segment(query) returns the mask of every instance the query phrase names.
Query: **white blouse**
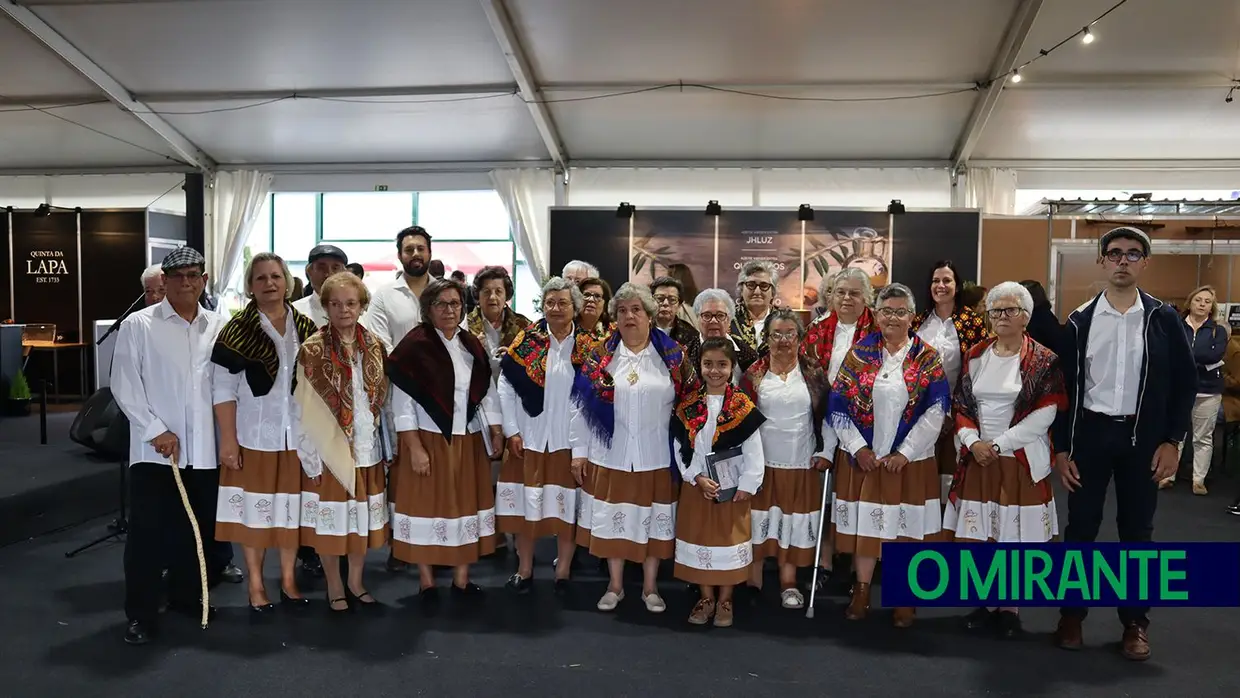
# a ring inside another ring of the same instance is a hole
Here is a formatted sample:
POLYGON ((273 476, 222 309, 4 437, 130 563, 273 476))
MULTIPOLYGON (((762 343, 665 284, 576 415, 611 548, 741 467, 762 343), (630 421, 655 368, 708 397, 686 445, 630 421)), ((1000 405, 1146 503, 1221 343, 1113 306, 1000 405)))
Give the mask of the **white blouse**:
MULTIPOLYGON (((903 376, 903 363, 912 345, 911 341, 893 355, 883 349, 884 359, 883 364, 874 380, 873 391, 873 403, 874 421, 872 450, 878 458, 893 454, 894 440, 904 411, 910 398, 903 376)), ((940 405, 933 405, 926 410, 906 435, 898 450, 910 463, 932 457, 938 436, 941 432, 946 412, 940 405)), ((839 439, 849 453, 855 455, 867 445, 859 430, 850 422, 837 431, 839 439)))
POLYGON ((772 468, 789 469, 809 469, 812 456, 828 457, 823 453, 812 453, 814 445, 814 435, 811 422, 812 404, 808 388, 798 365, 785 380, 769 369, 758 387, 758 405, 762 413, 767 419, 760 428, 766 464, 772 468))
POLYGON ((610 447, 591 430, 579 405, 573 404, 570 431, 570 441, 573 458, 587 458, 591 463, 607 468, 629 472, 647 472, 669 467, 671 455, 669 427, 675 396, 675 388, 667 368, 654 346, 650 344, 636 354, 620 343, 607 369, 614 379, 614 428, 610 447), (629 375, 636 372, 637 381, 630 382, 629 375))
POLYGON ((284 335, 280 334, 268 318, 260 312, 259 317, 262 328, 275 345, 279 363, 274 385, 265 396, 255 397, 243 372, 233 374, 223 367, 213 363, 213 403, 217 405, 232 402, 236 403, 236 432, 239 445, 249 450, 267 452, 280 452, 294 448, 297 438, 294 432, 292 384, 296 369, 296 358, 299 346, 298 336, 291 313, 286 318, 286 329, 284 335))
POLYGON ((521 434, 525 448, 542 453, 552 453, 570 448, 569 431, 571 393, 576 373, 571 361, 575 342, 575 331, 571 330, 562 343, 549 333, 550 344, 546 358, 543 410, 538 417, 529 416, 512 384, 501 373, 498 385, 498 395, 502 410, 504 434, 506 438, 521 434))
MULTIPOLYGON (((706 422, 696 436, 692 460, 687 467, 682 461, 679 464, 684 481, 696 486, 695 478, 706 472, 706 457, 713 452, 713 442, 717 426, 717 420, 723 404, 724 395, 709 395, 706 397, 708 410, 706 422)), ((756 493, 764 478, 764 461, 763 442, 759 432, 755 431, 741 446, 743 463, 738 485, 738 489, 752 495, 756 493)))
POLYGON ((837 326, 833 341, 828 370, 828 379, 833 384, 844 361, 853 345, 856 328, 856 324, 847 324, 840 322, 837 326))
POLYGON ((932 310, 917 332, 918 336, 937 351, 949 384, 954 389, 960 376, 962 357, 959 337, 951 317, 945 320, 932 310))
POLYGON ((1018 423, 1012 424, 1015 413, 1015 402, 1022 386, 1019 364, 1019 354, 1008 357, 998 357, 993 346, 977 358, 970 362, 969 371, 972 379, 973 395, 978 405, 980 430, 969 428, 958 429, 957 436, 961 445, 970 448, 979 440, 989 441, 998 446, 1001 455, 1012 456, 1015 451, 1023 448, 1029 461, 1034 482, 1038 482, 1050 473, 1050 448, 1049 431, 1058 410, 1053 404, 1036 410, 1018 423))
POLYGON ((490 360, 491 374, 493 383, 497 382, 499 371, 500 358, 497 351, 502 348, 501 341, 500 330, 492 325, 490 321, 483 317, 482 324, 484 331, 482 341, 485 351, 490 360))
MULTIPOLYGON (((358 467, 369 467, 389 458, 393 452, 392 445, 386 441, 382 428, 383 414, 376 416, 371 412, 369 396, 366 391, 364 381, 356 378, 363 374, 361 352, 354 352, 352 391, 354 410, 354 419, 352 445, 355 462, 358 467)), ((292 415, 295 426, 296 448, 303 470, 308 477, 319 477, 323 471, 322 459, 314 443, 300 428, 300 407, 292 400, 292 415)))
MULTIPOLYGON (((468 399, 474 358, 462 343, 460 337, 462 330, 457 330, 450 341, 440 330, 436 329, 436 333, 448 351, 454 374, 454 394, 453 399, 452 436, 479 433, 489 426, 501 426, 502 422, 494 380, 490 384, 475 418, 467 424, 468 399)), ((391 389, 394 424, 397 433, 418 430, 434 433, 442 433, 425 409, 394 384, 391 389)))

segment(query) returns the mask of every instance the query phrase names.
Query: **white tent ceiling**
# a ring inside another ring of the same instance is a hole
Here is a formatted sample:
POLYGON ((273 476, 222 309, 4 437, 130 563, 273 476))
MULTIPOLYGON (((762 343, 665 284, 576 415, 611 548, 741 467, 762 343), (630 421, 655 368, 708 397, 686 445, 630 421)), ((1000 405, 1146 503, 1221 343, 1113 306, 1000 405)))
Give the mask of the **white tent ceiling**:
POLYGON ((1240 104, 1223 102, 1240 72, 1240 0, 1130 0, 1096 25, 1091 46, 1074 39, 1021 72, 1025 80, 989 95, 977 85, 1061 41, 1115 4, 1114 0, 623 0, 0 0, 0 173, 243 165, 286 171, 361 168, 378 163, 449 169, 524 163, 616 164, 795 163, 945 166, 962 162, 1026 167, 1119 165, 1140 160, 1146 168, 1240 166, 1240 104))

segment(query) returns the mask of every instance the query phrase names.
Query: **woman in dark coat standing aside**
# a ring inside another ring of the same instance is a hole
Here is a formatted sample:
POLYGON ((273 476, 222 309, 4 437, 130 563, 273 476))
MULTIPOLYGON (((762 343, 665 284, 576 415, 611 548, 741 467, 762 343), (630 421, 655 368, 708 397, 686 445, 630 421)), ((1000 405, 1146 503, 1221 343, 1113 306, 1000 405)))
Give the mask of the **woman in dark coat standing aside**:
MULTIPOLYGON (((1197 392, 1192 413, 1192 425, 1189 442, 1180 446, 1191 445, 1193 466, 1192 489, 1195 495, 1207 495, 1205 481, 1213 458, 1213 438, 1222 402, 1222 394, 1225 382, 1222 371, 1229 335, 1227 328, 1216 323, 1214 319, 1217 311, 1216 294, 1212 286, 1204 285, 1194 290, 1188 297, 1181 313, 1192 350, 1197 372, 1197 392)), ((1160 488, 1169 488, 1175 480, 1175 475, 1160 482, 1160 488)))
POLYGON ((1040 282, 1033 280, 1025 280, 1020 282, 1029 292, 1033 300, 1034 308, 1027 325, 1026 332, 1033 340, 1044 346, 1053 350, 1057 349, 1059 340, 1062 333, 1062 327, 1054 313, 1047 292, 1040 282))

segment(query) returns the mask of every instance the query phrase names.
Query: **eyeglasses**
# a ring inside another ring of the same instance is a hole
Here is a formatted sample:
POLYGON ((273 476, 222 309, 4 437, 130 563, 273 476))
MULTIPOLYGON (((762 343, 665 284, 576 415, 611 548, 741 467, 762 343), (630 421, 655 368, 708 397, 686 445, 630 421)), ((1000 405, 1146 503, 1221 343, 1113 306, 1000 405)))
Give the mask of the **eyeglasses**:
POLYGON ((894 309, 885 307, 877 310, 877 313, 884 318, 889 319, 904 319, 910 316, 912 312, 905 308, 894 309))
POLYGON ((360 301, 354 300, 345 301, 331 300, 326 304, 329 308, 337 310, 345 309, 350 310, 357 310, 361 305, 360 301))
POLYGON ((543 304, 544 309, 554 311, 564 309, 571 309, 573 304, 569 301, 548 301, 543 304))
POLYGON ((722 312, 712 312, 708 313, 703 313, 699 315, 699 318, 702 322, 716 324, 724 324, 728 322, 729 314, 722 312))
POLYGON ((744 288, 752 292, 756 290, 760 291, 764 293, 772 290, 774 286, 770 283, 753 281, 747 281, 742 284, 744 288))
POLYGON ((1011 318, 1015 318, 1025 311, 1024 309, 1019 307, 1007 307, 1003 308, 997 308, 989 309, 988 312, 990 319, 997 320, 1004 317, 1011 318))
POLYGON ((679 304, 679 297, 674 295, 659 294, 653 296, 653 297, 657 305, 675 305, 679 304))
POLYGON ((187 282, 197 282, 203 278, 203 273, 198 271, 180 272, 173 272, 164 274, 169 281, 180 283, 187 282))
POLYGON ((795 331, 777 331, 770 333, 770 338, 779 341, 787 341, 796 340, 799 334, 795 331))
POLYGON ((431 305, 441 310, 451 311, 454 312, 459 311, 462 307, 462 303, 459 301, 434 301, 431 305))
POLYGON ((1125 251, 1112 249, 1107 251, 1103 256, 1112 263, 1118 263, 1123 259, 1131 263, 1137 262, 1145 258, 1145 253, 1139 250, 1129 250, 1125 251))
POLYGON ((587 292, 582 294, 583 295, 583 299, 588 300, 597 301, 602 300, 603 296, 602 294, 593 292, 587 292))
POLYGON ((863 296, 861 290, 852 289, 836 289, 833 293, 834 296, 839 299, 848 299, 846 298, 859 299, 863 296))

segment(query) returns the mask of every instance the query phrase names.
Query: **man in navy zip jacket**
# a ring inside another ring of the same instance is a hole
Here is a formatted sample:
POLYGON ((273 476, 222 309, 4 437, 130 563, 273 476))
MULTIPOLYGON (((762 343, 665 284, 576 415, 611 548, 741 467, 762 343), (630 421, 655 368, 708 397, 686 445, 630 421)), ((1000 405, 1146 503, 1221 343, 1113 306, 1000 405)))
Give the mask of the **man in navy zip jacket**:
MULTIPOLYGON (((1151 239, 1137 228, 1121 227, 1106 232, 1100 239, 1099 262, 1109 277, 1105 291, 1069 315, 1058 352, 1069 396, 1069 409, 1058 414, 1052 432, 1056 455, 1056 469, 1069 493, 1065 542, 1093 542, 1098 536, 1110 480, 1115 480, 1118 536, 1121 542, 1150 542, 1160 481, 1177 472, 1179 447, 1189 431, 1197 381, 1196 368, 1183 323, 1172 307, 1139 290, 1137 280, 1150 261, 1151 239)), ((1122 652, 1127 659, 1142 661, 1149 658, 1148 607, 1120 607, 1117 612, 1123 625, 1122 652)), ((1088 609, 1065 606, 1054 638, 1064 650, 1082 647, 1082 624, 1088 609)))

